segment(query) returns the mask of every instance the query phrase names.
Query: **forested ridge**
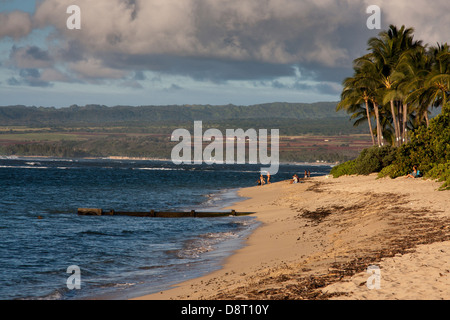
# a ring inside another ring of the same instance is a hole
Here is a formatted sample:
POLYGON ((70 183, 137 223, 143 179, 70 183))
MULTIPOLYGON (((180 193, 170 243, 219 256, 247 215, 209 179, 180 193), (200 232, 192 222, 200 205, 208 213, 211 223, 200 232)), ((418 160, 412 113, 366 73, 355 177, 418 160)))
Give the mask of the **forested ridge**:
POLYGON ((80 106, 74 105, 64 108, 25 106, 21 105, 0 107, 0 125, 43 126, 82 125, 94 125, 98 126, 116 124, 143 125, 165 122, 179 122, 199 120, 209 121, 214 120, 283 119, 295 120, 308 119, 345 118, 345 112, 335 113, 336 102, 302 103, 285 103, 277 102, 247 106, 225 105, 178 105, 156 106, 116 106, 110 107, 102 105, 92 105, 80 106))

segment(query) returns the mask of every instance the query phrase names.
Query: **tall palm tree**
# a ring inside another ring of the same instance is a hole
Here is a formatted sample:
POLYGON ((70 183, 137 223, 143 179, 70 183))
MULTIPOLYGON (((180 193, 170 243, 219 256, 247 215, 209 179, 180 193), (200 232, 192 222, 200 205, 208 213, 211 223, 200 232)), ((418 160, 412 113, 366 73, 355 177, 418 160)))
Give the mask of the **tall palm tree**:
POLYGON ((450 92, 450 46, 446 43, 444 44, 438 44, 437 46, 430 49, 431 58, 433 61, 430 72, 428 75, 424 85, 425 87, 425 91, 427 91, 435 107, 444 106, 447 104, 449 98, 450 92))
MULTIPOLYGON (((349 113, 356 114, 356 111, 360 109, 360 105, 364 103, 365 117, 368 123, 369 129, 370 135, 371 133, 372 144, 375 145, 375 141, 374 134, 371 121, 371 113, 369 103, 370 97, 368 93, 368 88, 364 87, 363 80, 364 76, 359 69, 355 68, 355 76, 346 78, 343 83, 343 90, 341 94, 341 100, 336 107, 337 111, 341 110, 345 110, 349 113)), ((355 122, 355 125, 359 125, 363 121, 364 117, 360 117, 360 119, 355 122)), ((353 116, 350 118, 354 118, 353 116)))
POLYGON ((385 138, 397 147, 407 141, 407 130, 415 128, 424 122, 428 123, 428 114, 431 107, 450 107, 450 48, 447 43, 428 48, 422 45, 422 41, 414 40, 412 28, 398 27, 391 25, 388 30, 382 32, 376 37, 369 39, 368 44, 369 53, 354 60, 354 75, 343 82, 343 89, 337 109, 344 109, 353 114, 350 119, 356 119, 355 126, 367 120, 374 145, 376 135, 378 145, 382 145, 385 138), (375 117, 376 125, 376 131, 372 127, 371 117, 375 117))
POLYGON ((377 63, 376 62, 371 54, 368 54, 364 56, 354 60, 355 70, 359 70, 359 74, 358 81, 359 85, 363 87, 367 90, 367 96, 368 96, 374 111, 376 123, 377 141, 378 146, 381 146, 383 143, 383 132, 384 130, 382 126, 381 116, 383 109, 382 102, 382 71, 380 68, 381 64, 377 63))
POLYGON ((406 101, 404 113, 404 131, 406 127, 405 113, 408 113, 409 117, 413 117, 414 112, 416 115, 416 126, 425 121, 428 127, 429 120, 428 114, 431 103, 429 96, 424 89, 424 83, 430 72, 432 61, 429 54, 428 56, 425 46, 422 46, 413 51, 409 51, 408 54, 403 56, 394 76, 400 80, 399 88, 406 97, 404 103, 406 101))
POLYGON ((412 50, 422 45, 420 41, 413 41, 413 35, 414 29, 403 26, 398 30, 396 26, 390 25, 389 29, 380 33, 378 37, 371 38, 368 42, 370 52, 368 55, 372 64, 377 64, 378 75, 377 75, 380 86, 384 92, 383 102, 389 101, 393 127, 395 134, 395 144, 398 145, 401 143, 401 134, 400 122, 398 116, 399 113, 398 108, 403 105, 402 99, 405 97, 397 90, 398 82, 393 75, 401 60, 401 58, 408 50, 412 50))

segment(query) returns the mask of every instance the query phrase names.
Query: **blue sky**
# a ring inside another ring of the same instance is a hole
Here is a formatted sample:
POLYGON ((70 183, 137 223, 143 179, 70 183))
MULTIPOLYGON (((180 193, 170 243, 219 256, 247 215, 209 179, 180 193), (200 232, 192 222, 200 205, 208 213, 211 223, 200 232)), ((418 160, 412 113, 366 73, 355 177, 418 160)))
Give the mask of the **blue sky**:
POLYGON ((227 1, 211 0, 40 0, 0 0, 0 105, 26 105, 63 107, 72 105, 99 104, 110 105, 228 104, 247 105, 279 101, 296 102, 338 101, 342 80, 352 74, 352 61, 366 52, 366 41, 382 30, 368 30, 366 23, 369 16, 365 9, 373 3, 382 9, 381 21, 383 30, 391 23, 414 28, 416 37, 427 43, 447 42, 448 33, 440 26, 449 24, 447 13, 450 9, 449 1, 440 0, 432 7, 422 0, 401 1, 329 0, 231 0, 227 1), (81 11, 81 30, 68 30, 66 23, 70 16, 66 11, 71 4, 77 4, 81 11))
POLYGON ((36 0, 19 0, 21 1, 13 0, 0 0, 0 12, 10 12, 16 10, 24 11, 25 12, 32 13, 35 11, 36 5, 36 0))

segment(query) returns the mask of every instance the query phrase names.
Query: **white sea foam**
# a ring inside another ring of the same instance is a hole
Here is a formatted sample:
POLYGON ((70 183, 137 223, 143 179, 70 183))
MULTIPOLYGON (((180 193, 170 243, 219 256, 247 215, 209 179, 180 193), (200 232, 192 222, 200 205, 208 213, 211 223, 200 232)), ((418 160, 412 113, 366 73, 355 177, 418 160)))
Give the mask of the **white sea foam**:
POLYGON ((180 168, 149 168, 143 167, 145 168, 131 168, 134 170, 142 170, 159 171, 183 171, 186 169, 180 168))
POLYGON ((48 169, 51 167, 35 166, 11 166, 1 165, 0 168, 11 168, 28 169, 48 169))

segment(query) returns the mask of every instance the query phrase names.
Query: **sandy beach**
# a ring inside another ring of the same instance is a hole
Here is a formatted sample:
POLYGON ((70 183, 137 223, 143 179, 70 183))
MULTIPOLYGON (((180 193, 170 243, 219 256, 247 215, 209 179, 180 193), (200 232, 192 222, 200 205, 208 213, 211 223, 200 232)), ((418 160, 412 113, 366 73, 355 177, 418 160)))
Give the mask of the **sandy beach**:
POLYGON ((168 290, 137 298, 143 300, 283 300, 350 299, 391 300, 428 299, 437 300, 450 298, 450 197, 448 191, 436 191, 441 183, 423 179, 389 178, 377 179, 376 175, 333 178, 327 176, 310 178, 303 183, 291 184, 287 181, 242 189, 239 194, 247 199, 232 206, 236 211, 252 211, 262 224, 246 240, 245 246, 238 250, 223 263, 223 268, 208 275, 181 283, 168 290))

